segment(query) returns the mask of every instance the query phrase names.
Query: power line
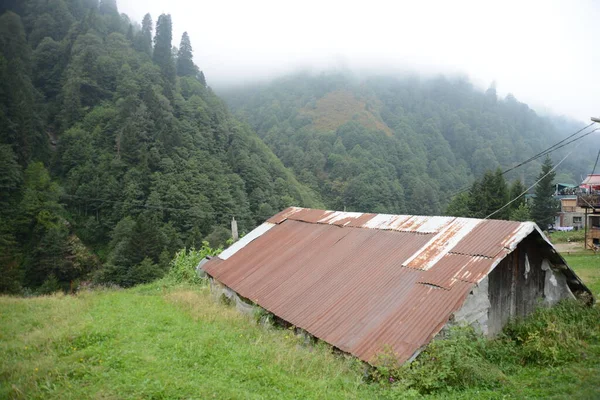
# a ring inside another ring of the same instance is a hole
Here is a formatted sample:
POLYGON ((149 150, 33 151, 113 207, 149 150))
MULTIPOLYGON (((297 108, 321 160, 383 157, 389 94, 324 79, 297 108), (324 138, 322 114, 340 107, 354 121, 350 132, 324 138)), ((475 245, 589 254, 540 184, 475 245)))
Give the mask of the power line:
POLYGON ((586 133, 581 136, 561 145, 562 146, 554 147, 565 141, 565 139, 546 150, 515 166, 503 171, 503 175, 527 163, 535 160, 554 151, 566 146, 576 141, 580 140, 589 135, 599 130, 600 128, 597 128, 593 130, 586 133))
MULTIPOLYGON (((591 122, 591 123, 565 138, 551 146, 545 150, 537 154, 515 166, 504 171, 503 174, 515 169, 546 154, 547 154, 561 147, 555 147, 560 144, 583 131, 593 125, 596 122, 591 122)), ((582 136, 583 137, 586 135, 582 136)))
MULTIPOLYGON (((516 165, 502 172, 502 176, 503 175, 515 169, 539 158, 561 148, 566 146, 587 136, 599 130, 600 128, 597 128, 584 134, 579 137, 572 140, 559 146, 558 145, 562 143, 583 131, 593 125, 596 122, 592 122, 583 128, 561 140, 543 151, 516 165)), ((461 189, 449 195, 453 197, 459 194, 463 193, 467 191, 471 188, 471 185, 467 185, 461 189)))
MULTIPOLYGON (((542 180, 555 170, 562 162, 574 152, 581 143, 580 141, 577 146, 555 165, 551 170, 535 182, 535 183, 520 194, 501 207, 484 218, 487 219, 494 215, 508 206, 527 193, 534 187, 542 180)), ((590 132, 591 133, 594 131, 590 132)))
POLYGON ((594 175, 598 161, 600 157, 600 149, 599 149, 597 157, 592 171, 591 175, 594 175))

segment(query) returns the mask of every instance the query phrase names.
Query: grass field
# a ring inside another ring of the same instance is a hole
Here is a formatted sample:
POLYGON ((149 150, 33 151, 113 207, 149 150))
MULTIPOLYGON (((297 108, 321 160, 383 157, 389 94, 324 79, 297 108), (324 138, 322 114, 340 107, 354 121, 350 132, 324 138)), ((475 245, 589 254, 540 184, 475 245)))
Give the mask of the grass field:
POLYGON ((585 233, 583 229, 575 231, 556 231, 548 234, 549 239, 554 243, 578 242, 584 242, 585 233))
MULTIPOLYGON (((104 290, 82 292, 75 296, 58 295, 34 298, 0 297, 0 398, 53 399, 115 399, 119 398, 159 399, 216 398, 222 399, 303 398, 328 399, 421 397, 418 392, 385 383, 364 381, 364 366, 351 358, 332 354, 326 345, 306 346, 290 331, 265 327, 250 321, 232 308, 213 302, 206 287, 166 286, 159 282, 127 290, 104 290)), ((592 326, 580 355, 568 362, 552 365, 499 362, 500 386, 474 386, 462 391, 452 387, 440 389, 425 397, 466 399, 479 398, 600 398, 600 328, 592 326)), ((569 261, 597 296, 600 292, 600 258, 589 253, 568 256, 569 261)), ((489 348, 504 351, 501 343, 489 348)))

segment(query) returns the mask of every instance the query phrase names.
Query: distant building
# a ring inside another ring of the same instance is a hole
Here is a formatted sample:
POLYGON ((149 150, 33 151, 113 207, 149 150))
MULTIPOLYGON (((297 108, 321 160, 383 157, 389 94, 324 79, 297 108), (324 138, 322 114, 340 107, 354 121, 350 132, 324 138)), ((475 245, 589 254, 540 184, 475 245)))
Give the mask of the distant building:
POLYGON ((585 226, 585 209, 577 206, 577 195, 565 196, 560 199, 560 211, 557 216, 555 227, 558 230, 567 230, 562 228, 571 228, 575 230, 583 229, 585 226))
POLYGON ((579 186, 579 192, 577 196, 577 206, 584 209, 584 219, 586 222, 586 238, 585 242, 586 248, 595 249, 600 247, 600 174, 589 174, 579 186))
POLYGON ((201 266, 210 279, 214 293, 228 297, 242 310, 256 304, 289 324, 367 362, 375 363, 377 354, 391 350, 400 363, 411 360, 446 327, 458 324, 471 325, 490 337, 498 333, 509 320, 527 315, 540 305, 551 305, 564 298, 582 297, 594 301, 591 293, 534 223, 463 218, 396 215, 328 211, 291 207, 275 215, 227 249, 201 266))

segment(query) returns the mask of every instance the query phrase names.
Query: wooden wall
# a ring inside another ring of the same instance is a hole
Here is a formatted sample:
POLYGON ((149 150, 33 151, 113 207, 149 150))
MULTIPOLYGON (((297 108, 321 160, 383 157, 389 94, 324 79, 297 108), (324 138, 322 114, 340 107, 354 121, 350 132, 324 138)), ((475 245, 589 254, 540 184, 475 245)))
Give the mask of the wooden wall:
POLYGON ((488 334, 492 336, 500 332, 505 324, 510 320, 528 315, 538 306, 543 295, 545 273, 541 268, 542 260, 541 247, 533 237, 529 236, 489 274, 489 286, 488 290, 490 303, 488 318, 488 334), (527 270, 526 256, 529 262, 529 270, 527 270))

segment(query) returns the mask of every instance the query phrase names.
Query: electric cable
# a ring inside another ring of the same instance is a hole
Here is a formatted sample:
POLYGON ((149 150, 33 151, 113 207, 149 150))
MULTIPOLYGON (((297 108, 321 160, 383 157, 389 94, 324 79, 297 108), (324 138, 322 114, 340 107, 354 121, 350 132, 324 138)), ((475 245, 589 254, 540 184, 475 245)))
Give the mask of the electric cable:
MULTIPOLYGON (((579 140, 599 130, 600 128, 594 129, 570 141, 559 146, 558 145, 562 143, 576 135, 589 127, 595 123, 593 121, 592 123, 572 134, 539 153, 522 162, 515 166, 503 171, 502 174, 503 175, 517 168, 535 160, 554 151, 566 146, 579 140)), ((457 195, 465 192, 471 189, 471 184, 449 195, 451 198, 457 195)))
MULTIPOLYGON (((528 192, 546 177, 551 173, 556 170, 558 166, 572 154, 582 142, 580 142, 564 157, 547 173, 540 178, 532 185, 520 194, 495 211, 488 215, 483 219, 487 219, 494 215, 508 206, 524 195, 528 192)), ((590 132, 591 133, 594 131, 590 132)))

